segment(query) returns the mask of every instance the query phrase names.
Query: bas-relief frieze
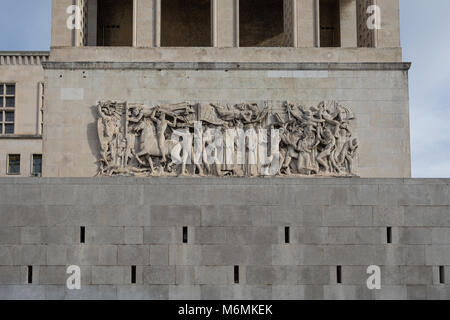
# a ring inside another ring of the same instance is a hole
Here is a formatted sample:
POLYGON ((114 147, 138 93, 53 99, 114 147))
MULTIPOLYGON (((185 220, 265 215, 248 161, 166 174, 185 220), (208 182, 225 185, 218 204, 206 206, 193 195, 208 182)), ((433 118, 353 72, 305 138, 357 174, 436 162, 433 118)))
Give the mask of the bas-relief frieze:
POLYGON ((185 103, 149 106, 125 102, 102 101, 98 103, 98 132, 100 143, 99 175, 172 176, 180 175, 203 176, 243 176, 248 177, 267 176, 355 176, 355 158, 359 144, 351 129, 354 118, 350 109, 335 101, 322 102, 317 105, 308 107, 284 101, 282 112, 274 112, 267 102, 264 106, 251 103, 244 103, 232 105, 214 103, 202 104, 185 103))

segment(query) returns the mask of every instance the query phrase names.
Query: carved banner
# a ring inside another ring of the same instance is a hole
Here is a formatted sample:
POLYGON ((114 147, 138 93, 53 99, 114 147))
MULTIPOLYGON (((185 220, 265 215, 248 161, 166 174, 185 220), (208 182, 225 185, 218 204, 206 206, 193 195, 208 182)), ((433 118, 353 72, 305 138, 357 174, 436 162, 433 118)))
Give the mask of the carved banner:
POLYGON ((181 103, 148 107, 144 105, 107 101, 98 103, 98 132, 100 144, 100 164, 99 175, 112 176, 116 175, 161 176, 179 175, 244 176, 250 177, 271 175, 286 176, 354 176, 354 160, 358 147, 358 140, 353 136, 350 124, 355 118, 349 109, 334 101, 324 102, 309 108, 287 102, 283 104, 284 112, 274 112, 267 106, 261 107, 256 104, 241 104, 233 105, 181 103))

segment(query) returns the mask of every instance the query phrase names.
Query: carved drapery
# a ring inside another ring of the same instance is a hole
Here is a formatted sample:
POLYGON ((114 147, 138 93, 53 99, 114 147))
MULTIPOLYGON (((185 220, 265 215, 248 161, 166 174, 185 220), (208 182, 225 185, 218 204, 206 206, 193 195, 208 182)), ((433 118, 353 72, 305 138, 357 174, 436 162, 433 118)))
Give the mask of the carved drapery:
POLYGON ((214 176, 245 176, 249 177, 271 175, 286 176, 352 176, 355 171, 354 161, 358 146, 358 141, 354 136, 351 129, 351 123, 355 118, 348 108, 334 101, 321 102, 317 106, 307 107, 287 102, 283 104, 283 112, 273 112, 267 104, 263 107, 253 104, 245 103, 233 105, 181 103, 148 107, 144 105, 121 102, 104 101, 98 103, 98 132, 100 144, 99 175, 111 176, 118 175, 157 176, 183 175, 214 176))

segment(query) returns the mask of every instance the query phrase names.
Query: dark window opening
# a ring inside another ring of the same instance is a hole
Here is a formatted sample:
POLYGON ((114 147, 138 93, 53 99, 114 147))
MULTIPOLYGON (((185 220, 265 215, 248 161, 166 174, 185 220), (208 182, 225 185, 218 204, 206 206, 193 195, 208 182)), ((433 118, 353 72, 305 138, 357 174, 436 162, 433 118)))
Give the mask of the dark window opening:
POLYGON ((98 0, 97 19, 97 46, 132 46, 133 42, 133 0, 98 0))
POLYGON ((340 28, 340 11, 339 0, 320 0, 320 9, 319 7, 320 15, 320 47, 341 47, 340 28))
POLYGON ((37 176, 41 176, 42 174, 42 155, 33 155, 32 166, 32 175, 37 176))
POLYGON ((188 227, 186 226, 184 227, 183 228, 183 243, 188 243, 188 227))
POLYGON ((337 266, 337 282, 338 284, 342 284, 342 266, 337 266))
POLYGON ((8 155, 8 174, 13 175, 20 175, 20 155, 18 154, 8 155))
POLYGON ((239 47, 281 47, 285 46, 284 24, 284 4, 282 0, 239 0, 239 47))
POLYGON ((440 266, 439 269, 439 280, 440 284, 445 284, 445 268, 444 266, 440 266))
POLYGON ((33 268, 32 266, 28 266, 28 284, 32 284, 33 280, 33 268))
POLYGON ((390 244, 392 243, 392 227, 387 227, 387 243, 390 244))
POLYGON ((131 282, 132 284, 136 284, 136 266, 132 266, 131 269, 131 282))
POLYGON ((239 284, 239 266, 234 266, 234 282, 235 284, 239 284))
POLYGON ((161 0, 161 47, 208 47, 212 45, 211 28, 211 0, 161 0))
POLYGON ((84 244, 85 242, 85 228, 86 227, 82 226, 80 228, 80 243, 84 244))
POLYGON ((14 128, 15 118, 15 114, 14 109, 16 106, 15 96, 16 92, 16 88, 15 84, 8 84, 0 83, 0 135, 5 134, 14 134, 15 132, 14 128))
POLYGON ((288 244, 290 243, 290 227, 285 227, 285 243, 288 244))

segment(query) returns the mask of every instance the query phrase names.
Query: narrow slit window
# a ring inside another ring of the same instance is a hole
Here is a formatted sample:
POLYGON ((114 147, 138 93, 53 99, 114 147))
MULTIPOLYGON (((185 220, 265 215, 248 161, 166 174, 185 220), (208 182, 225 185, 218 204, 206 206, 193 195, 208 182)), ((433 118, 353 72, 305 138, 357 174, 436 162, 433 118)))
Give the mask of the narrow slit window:
POLYGON ((338 284, 342 284, 342 266, 337 266, 336 272, 337 278, 337 282, 338 284))
POLYGON ((33 282, 33 268, 32 266, 28 266, 28 284, 32 284, 33 282))
POLYGON ((85 228, 86 227, 82 226, 80 228, 80 243, 84 244, 85 242, 85 228))
POLYGON ((234 266, 234 282, 235 284, 239 284, 239 266, 234 266))
POLYGON ((188 228, 189 227, 185 226, 183 228, 183 243, 188 243, 188 228))
POLYGON ((290 227, 286 226, 288 227, 285 227, 285 243, 288 244, 290 243, 290 227))
POLYGON ((444 266, 440 266, 439 269, 439 280, 440 284, 445 284, 445 268, 444 266))
POLYGON ((131 269, 131 282, 132 284, 136 284, 136 266, 132 266, 131 269))
POLYGON ((387 243, 390 244, 392 243, 392 227, 387 227, 387 231, 386 229, 387 235, 386 235, 387 237, 387 243))

